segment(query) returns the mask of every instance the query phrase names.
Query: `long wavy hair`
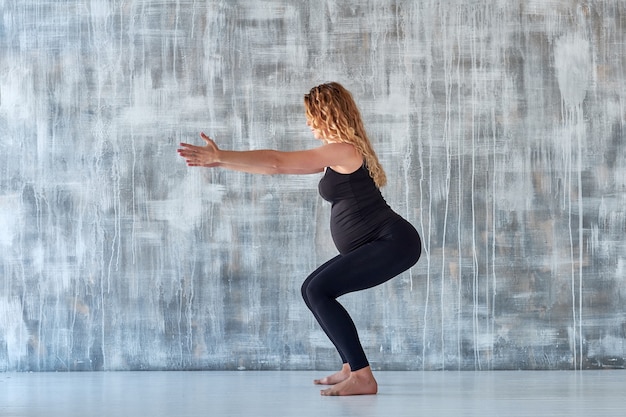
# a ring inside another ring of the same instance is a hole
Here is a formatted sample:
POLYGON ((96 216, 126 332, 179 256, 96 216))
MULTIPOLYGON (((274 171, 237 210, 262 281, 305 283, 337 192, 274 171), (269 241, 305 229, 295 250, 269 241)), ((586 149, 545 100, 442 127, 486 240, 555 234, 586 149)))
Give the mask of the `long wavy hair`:
POLYGON ((369 174, 378 188, 383 187, 386 183, 386 175, 370 142, 365 130, 359 110, 350 92, 339 83, 332 82, 315 86, 304 97, 306 116, 313 128, 323 131, 329 141, 353 144, 362 156, 369 174))

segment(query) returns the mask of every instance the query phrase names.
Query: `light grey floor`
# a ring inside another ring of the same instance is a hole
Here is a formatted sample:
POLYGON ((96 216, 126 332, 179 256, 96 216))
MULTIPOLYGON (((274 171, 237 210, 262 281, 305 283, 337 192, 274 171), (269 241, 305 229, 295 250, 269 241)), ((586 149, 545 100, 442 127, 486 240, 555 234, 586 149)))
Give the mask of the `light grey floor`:
POLYGON ((411 372, 378 372, 379 394, 375 396, 345 397, 321 397, 317 386, 312 385, 312 379, 323 374, 318 372, 273 371, 257 372, 125 372, 77 373, 0 373, 0 417, 42 416, 51 417, 72 417, 123 416, 127 417, 196 416, 211 417, 234 416, 261 417, 266 416, 323 417, 346 416, 382 416, 389 417, 412 416, 591 416, 626 416, 626 372, 619 370, 606 371, 581 371, 411 372))

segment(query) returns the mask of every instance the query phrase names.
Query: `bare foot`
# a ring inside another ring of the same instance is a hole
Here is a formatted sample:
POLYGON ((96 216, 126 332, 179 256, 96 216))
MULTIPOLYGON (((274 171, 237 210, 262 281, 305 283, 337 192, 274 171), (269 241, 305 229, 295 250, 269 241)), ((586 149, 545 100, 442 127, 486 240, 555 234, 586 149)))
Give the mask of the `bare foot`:
POLYGON ((369 366, 367 367, 351 373, 347 379, 327 389, 321 391, 321 395, 326 396, 338 396, 361 395, 372 395, 377 393, 377 383, 373 375, 369 366))
POLYGON ((347 379, 350 375, 351 371, 349 366, 347 363, 342 365, 342 369, 334 374, 323 378, 314 380, 314 384, 319 385, 334 385, 343 381, 347 379))

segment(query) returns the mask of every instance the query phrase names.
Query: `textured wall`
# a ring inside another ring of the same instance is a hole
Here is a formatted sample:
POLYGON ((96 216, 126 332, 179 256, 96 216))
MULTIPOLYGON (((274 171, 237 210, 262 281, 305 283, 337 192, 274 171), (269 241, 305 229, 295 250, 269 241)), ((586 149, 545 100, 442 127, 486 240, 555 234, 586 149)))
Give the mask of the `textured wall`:
POLYGON ((626 5, 624 1, 440 1, 296 1, 0 0, 0 370, 254 369, 304 369, 338 367, 338 358, 301 300, 298 288, 309 272, 335 253, 328 231, 329 206, 317 195, 318 176, 256 176, 217 170, 188 169, 174 151, 180 141, 197 141, 200 129, 211 133, 223 148, 299 148, 317 146, 305 124, 301 96, 317 83, 336 79, 353 91, 391 182, 383 191, 389 203, 414 223, 424 238, 424 254, 417 267, 379 288, 343 298, 356 321, 375 369, 575 369, 602 366, 623 367, 626 356, 626 125, 626 5))

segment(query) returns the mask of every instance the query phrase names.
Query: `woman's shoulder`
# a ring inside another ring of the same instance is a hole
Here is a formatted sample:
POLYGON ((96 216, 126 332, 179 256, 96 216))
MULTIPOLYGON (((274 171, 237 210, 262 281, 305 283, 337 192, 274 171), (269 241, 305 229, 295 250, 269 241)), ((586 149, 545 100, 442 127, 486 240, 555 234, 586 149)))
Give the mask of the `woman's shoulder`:
POLYGON ((342 152, 345 156, 341 159, 339 163, 328 166, 334 171, 341 174, 350 174, 359 170, 364 164, 364 160, 362 155, 354 145, 347 143, 329 143, 324 146, 327 146, 329 151, 338 152, 342 152))

